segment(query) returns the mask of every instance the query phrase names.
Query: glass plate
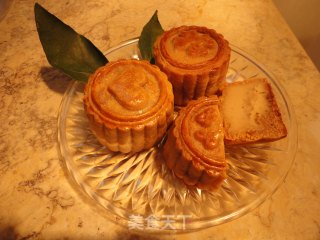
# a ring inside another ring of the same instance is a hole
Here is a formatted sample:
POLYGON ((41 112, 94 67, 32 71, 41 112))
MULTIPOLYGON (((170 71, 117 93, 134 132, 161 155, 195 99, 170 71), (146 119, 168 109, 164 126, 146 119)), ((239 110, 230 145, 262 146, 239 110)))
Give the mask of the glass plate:
MULTIPOLYGON (((246 78, 255 77, 266 77, 271 84, 288 131, 288 136, 284 139, 271 143, 255 144, 244 146, 226 147, 226 153, 227 161, 229 166, 228 177, 223 183, 221 188, 214 192, 201 190, 194 187, 188 187, 169 171, 158 153, 162 143, 146 151, 135 154, 129 154, 113 153, 109 151, 98 142, 90 130, 82 102, 84 84, 77 81, 73 82, 64 95, 61 106, 58 121, 58 138, 61 155, 70 173, 80 188, 98 204, 102 206, 111 219, 133 230, 172 232, 190 231, 209 227, 235 219, 254 209, 273 193, 286 176, 294 160, 297 144, 297 130, 295 117, 292 107, 284 90, 272 75, 248 55, 232 45, 232 53, 227 78, 228 82, 240 81, 246 78)), ((138 58, 140 56, 136 38, 122 43, 108 51, 106 55, 109 60, 116 60, 122 58, 138 58)))

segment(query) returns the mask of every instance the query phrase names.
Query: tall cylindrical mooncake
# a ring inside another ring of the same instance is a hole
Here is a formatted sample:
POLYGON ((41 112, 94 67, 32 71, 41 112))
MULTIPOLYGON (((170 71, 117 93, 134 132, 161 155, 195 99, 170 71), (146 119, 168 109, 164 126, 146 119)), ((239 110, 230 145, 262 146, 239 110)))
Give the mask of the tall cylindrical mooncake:
POLYGON ((172 83, 174 95, 174 101, 176 105, 185 106, 190 100, 198 98, 202 96, 210 96, 215 94, 224 84, 230 58, 230 48, 228 42, 223 37, 214 30, 205 27, 193 26, 182 26, 164 32, 156 41, 153 47, 155 61, 162 71, 166 73, 170 82, 172 83))

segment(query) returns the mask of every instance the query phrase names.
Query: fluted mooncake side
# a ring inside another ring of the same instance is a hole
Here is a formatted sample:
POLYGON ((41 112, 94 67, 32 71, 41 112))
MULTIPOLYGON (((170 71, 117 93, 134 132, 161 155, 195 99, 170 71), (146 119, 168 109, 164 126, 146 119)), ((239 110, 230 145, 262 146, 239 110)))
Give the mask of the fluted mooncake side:
POLYGON ((194 185, 202 189, 215 189, 219 187, 222 182, 226 177, 227 164, 225 159, 224 144, 224 138, 222 120, 220 115, 217 96, 214 96, 209 98, 203 97, 197 100, 190 101, 186 107, 180 110, 179 114, 169 132, 168 137, 163 149, 163 155, 168 167, 173 170, 174 174, 188 185, 194 185))
POLYGON ((160 71, 158 67, 152 65, 145 61, 131 60, 120 60, 108 63, 107 65, 100 68, 90 77, 84 91, 84 107, 88 117, 90 127, 99 142, 112 151, 119 151, 124 153, 135 152, 150 148, 162 138, 173 119, 173 98, 172 87, 165 74, 160 71))
POLYGON ((173 86, 174 98, 175 105, 185 106, 190 100, 197 99, 202 96, 211 96, 217 93, 224 85, 229 63, 231 50, 228 43, 221 34, 218 34, 215 30, 204 27, 196 26, 182 26, 164 32, 156 41, 154 45, 153 50, 155 61, 162 71, 166 73, 173 86))

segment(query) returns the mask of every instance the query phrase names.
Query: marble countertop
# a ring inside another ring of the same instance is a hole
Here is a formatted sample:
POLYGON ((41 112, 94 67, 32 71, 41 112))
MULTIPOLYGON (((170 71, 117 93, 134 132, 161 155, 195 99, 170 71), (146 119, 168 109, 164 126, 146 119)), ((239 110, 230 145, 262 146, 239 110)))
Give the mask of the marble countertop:
POLYGON ((59 158, 57 143, 57 117, 61 100, 65 91, 71 80, 59 71, 50 67, 46 59, 37 35, 33 12, 34 0, 15 0, 8 14, 0 23, 0 107, 1 111, 0 140, 0 239, 156 239, 160 238, 179 239, 320 239, 320 233, 320 111, 320 77, 319 73, 273 4, 271 0, 235 0, 231 1, 183 0, 170 1, 164 0, 145 1, 105 0, 77 0, 59 1, 39 0, 40 4, 78 31, 86 36, 100 49, 104 51, 124 40, 138 36, 143 26, 157 8, 162 26, 166 29, 181 25, 205 25, 222 33, 232 43, 249 53, 275 74, 287 92, 295 110, 298 126, 298 148, 295 161, 285 181, 274 194, 259 207, 250 213, 236 220, 214 227, 189 234, 161 236, 141 236, 111 221, 81 193, 70 179, 64 165, 59 158))

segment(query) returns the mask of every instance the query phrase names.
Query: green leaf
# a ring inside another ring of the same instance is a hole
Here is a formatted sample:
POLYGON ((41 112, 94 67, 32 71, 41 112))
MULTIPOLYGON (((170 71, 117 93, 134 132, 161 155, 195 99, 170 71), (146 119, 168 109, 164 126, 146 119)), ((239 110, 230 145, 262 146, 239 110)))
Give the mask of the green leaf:
POLYGON ((164 31, 158 19, 157 13, 157 9, 149 21, 144 27, 139 38, 139 40, 138 45, 141 53, 142 59, 150 61, 152 59, 153 55, 153 45, 159 35, 161 35, 164 31))
POLYGON ((69 26, 64 23, 37 3, 34 5, 35 19, 40 40, 45 53, 48 60, 51 65, 61 70, 68 75, 76 80, 87 81, 90 74, 91 74, 99 67, 104 65, 109 62, 106 57, 95 47, 91 41, 76 32, 69 26))

